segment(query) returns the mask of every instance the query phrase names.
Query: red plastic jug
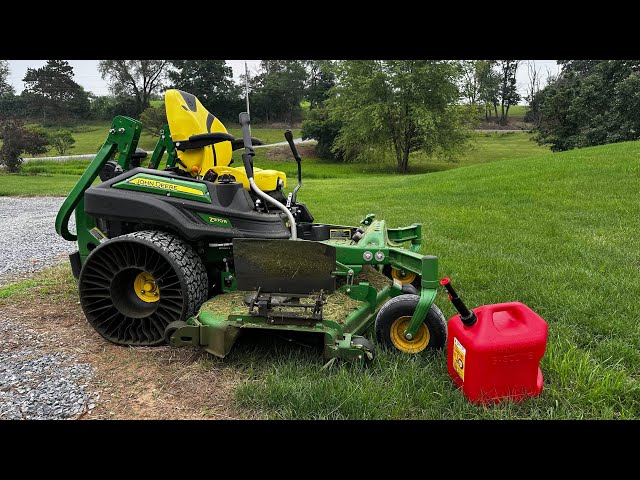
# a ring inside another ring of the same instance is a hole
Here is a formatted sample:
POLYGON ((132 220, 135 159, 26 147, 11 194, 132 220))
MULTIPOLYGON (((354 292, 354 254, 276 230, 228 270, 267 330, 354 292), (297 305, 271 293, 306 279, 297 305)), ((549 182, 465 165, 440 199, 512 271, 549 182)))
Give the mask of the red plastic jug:
POLYGON ((451 286, 447 277, 440 281, 447 290, 451 301, 460 313, 452 317, 448 323, 448 371, 454 382, 460 387, 467 398, 474 403, 496 403, 507 399, 519 401, 531 396, 539 396, 543 387, 543 376, 539 367, 540 361, 545 352, 548 332, 548 326, 545 320, 524 304, 517 302, 504 303, 481 306, 469 311, 451 286))

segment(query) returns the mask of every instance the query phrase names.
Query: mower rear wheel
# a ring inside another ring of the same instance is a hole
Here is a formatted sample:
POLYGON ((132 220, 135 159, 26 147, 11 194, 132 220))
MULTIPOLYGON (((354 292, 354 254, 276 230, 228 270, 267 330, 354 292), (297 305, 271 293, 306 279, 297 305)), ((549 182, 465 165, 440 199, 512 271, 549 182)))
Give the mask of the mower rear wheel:
POLYGON ((376 338, 384 347, 396 349, 404 353, 414 354, 419 353, 427 349, 440 349, 446 344, 447 326, 445 318, 437 306, 433 303, 425 318, 414 338, 410 340, 406 339, 403 334, 408 325, 420 299, 419 295, 407 294, 395 297, 386 302, 380 309, 376 318, 375 326, 376 338))
POLYGON ((195 314, 207 297, 208 285, 207 274, 202 260, 191 246, 175 235, 156 231, 140 231, 106 240, 93 250, 84 263, 79 278, 79 290, 80 302, 88 321, 97 332, 107 340, 120 345, 157 346, 165 343, 165 328, 172 322, 186 319, 195 314))

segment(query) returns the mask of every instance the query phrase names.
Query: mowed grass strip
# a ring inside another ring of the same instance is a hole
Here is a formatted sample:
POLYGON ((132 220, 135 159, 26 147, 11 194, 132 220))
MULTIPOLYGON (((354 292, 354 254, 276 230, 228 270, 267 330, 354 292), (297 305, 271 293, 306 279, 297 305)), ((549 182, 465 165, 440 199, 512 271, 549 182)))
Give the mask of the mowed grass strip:
MULTIPOLYGON (((236 398, 242 407, 264 411, 272 418, 390 419, 541 418, 637 418, 640 413, 640 325, 637 321, 638 296, 640 292, 640 243, 638 239, 640 211, 640 142, 630 142, 458 169, 425 176, 340 178, 331 181, 309 180, 298 197, 308 204, 318 221, 354 224, 367 212, 374 212, 394 227, 422 221, 424 228, 423 251, 440 257, 440 274, 449 276, 469 306, 517 300, 526 303, 549 322, 549 343, 542 364, 546 384, 541 397, 520 404, 510 403, 495 407, 478 407, 467 402, 449 379, 443 351, 413 357, 381 350, 372 369, 364 370, 348 365, 321 371, 320 352, 301 347, 267 351, 247 347, 232 354, 231 360, 252 371, 252 379, 237 389, 236 398)), ((455 312, 442 294, 436 300, 448 319, 455 312)))

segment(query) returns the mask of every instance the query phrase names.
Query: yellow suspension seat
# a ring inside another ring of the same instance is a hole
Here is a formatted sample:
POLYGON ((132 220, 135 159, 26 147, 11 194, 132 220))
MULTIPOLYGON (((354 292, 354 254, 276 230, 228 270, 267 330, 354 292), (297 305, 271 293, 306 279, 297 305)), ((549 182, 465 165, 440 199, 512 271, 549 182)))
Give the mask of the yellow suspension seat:
MULTIPOLYGON (((194 176, 203 175, 211 169, 219 176, 226 174, 232 174, 248 191, 250 187, 244 167, 233 167, 229 166, 232 161, 232 143, 228 141, 193 149, 179 150, 179 142, 187 142, 192 135, 227 131, 222 122, 209 112, 194 95, 175 89, 170 89, 165 92, 165 105, 168 123, 172 139, 175 145, 178 158, 184 165, 176 164, 181 168, 194 176)), ((282 182, 282 186, 286 187, 286 176, 284 172, 273 170, 254 168, 254 179, 258 187, 264 191, 276 190, 279 178, 282 182)))

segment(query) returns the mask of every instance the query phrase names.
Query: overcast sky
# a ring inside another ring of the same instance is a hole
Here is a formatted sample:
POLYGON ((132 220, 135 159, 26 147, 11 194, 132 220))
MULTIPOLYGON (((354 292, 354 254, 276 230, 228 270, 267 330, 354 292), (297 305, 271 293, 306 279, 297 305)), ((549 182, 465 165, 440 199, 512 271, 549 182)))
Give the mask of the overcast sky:
MULTIPOLYGON (((75 76, 75 80, 87 90, 97 95, 105 95, 109 94, 106 82, 101 78, 98 69, 98 60, 70 60, 69 62, 74 69, 75 76)), ((39 68, 45 64, 47 60, 9 60, 11 72, 10 79, 18 94, 22 91, 24 87, 22 80, 26 72, 27 68, 39 68)), ((540 68, 543 85, 548 70, 553 74, 557 74, 558 68, 555 60, 535 60, 536 66, 540 68)), ((517 79, 520 93, 524 95, 524 89, 528 81, 527 74, 527 67, 523 64, 518 68, 517 79)), ((227 60, 233 70, 235 80, 239 79, 240 74, 244 73, 244 60, 227 60)), ((246 60, 251 75, 257 71, 259 60, 246 60)))

